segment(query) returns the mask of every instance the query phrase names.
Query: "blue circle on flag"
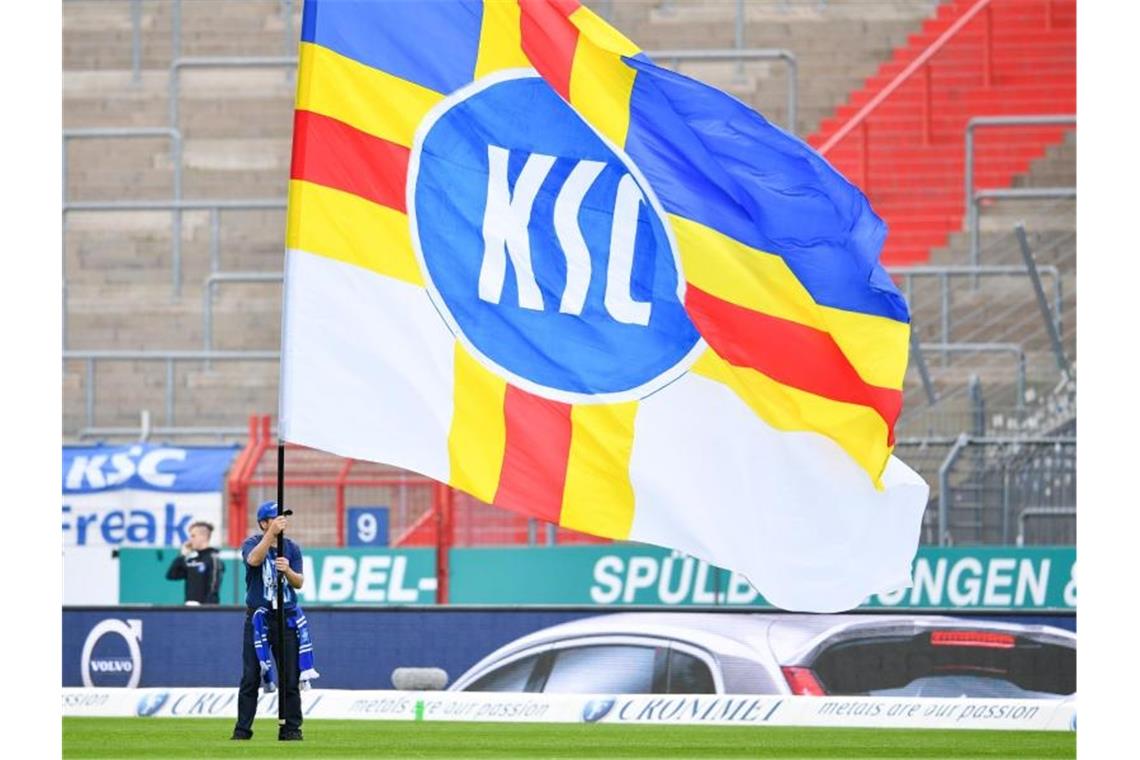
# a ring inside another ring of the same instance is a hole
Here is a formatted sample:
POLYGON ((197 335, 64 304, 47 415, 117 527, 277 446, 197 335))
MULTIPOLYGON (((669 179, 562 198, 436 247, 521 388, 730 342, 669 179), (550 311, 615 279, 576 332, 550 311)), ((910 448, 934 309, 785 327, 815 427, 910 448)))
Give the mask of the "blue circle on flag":
POLYGON ((413 241, 432 301, 456 336, 476 358, 515 385, 548 398, 575 403, 606 402, 640 399, 681 375, 698 355, 701 338, 684 309, 679 260, 660 206, 644 178, 625 154, 599 135, 534 72, 517 70, 488 76, 448 96, 425 119, 417 133, 409 167, 408 206, 413 241))

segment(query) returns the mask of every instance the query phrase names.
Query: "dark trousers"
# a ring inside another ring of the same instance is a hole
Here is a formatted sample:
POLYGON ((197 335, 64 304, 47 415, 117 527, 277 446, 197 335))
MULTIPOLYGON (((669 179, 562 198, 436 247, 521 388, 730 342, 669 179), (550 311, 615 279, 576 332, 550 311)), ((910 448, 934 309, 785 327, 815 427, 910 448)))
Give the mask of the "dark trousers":
MULTIPOLYGON (((276 610, 270 610, 266 617, 268 622, 268 638, 279 676, 278 689, 278 698, 284 700, 285 729, 300 729, 302 722, 302 712, 299 685, 298 654, 298 642, 296 630, 285 624, 284 657, 278 657, 276 653, 278 624, 276 610)), ((243 670, 238 699, 238 716, 235 728, 244 731, 251 731, 257 707, 258 696, 261 685, 261 672, 253 642, 252 610, 247 610, 243 635, 243 670)))

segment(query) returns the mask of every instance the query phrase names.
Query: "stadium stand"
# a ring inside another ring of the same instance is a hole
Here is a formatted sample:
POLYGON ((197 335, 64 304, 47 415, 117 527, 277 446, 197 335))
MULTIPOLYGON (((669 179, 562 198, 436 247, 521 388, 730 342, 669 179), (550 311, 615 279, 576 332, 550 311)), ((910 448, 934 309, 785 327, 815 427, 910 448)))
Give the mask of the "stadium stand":
MULTIPOLYGON (((623 0, 589 3, 648 51, 784 51, 759 60, 700 60, 701 55, 662 55, 658 60, 730 92, 784 125, 794 101, 796 132, 818 147, 844 134, 827 156, 867 192, 892 229, 883 257, 913 306, 915 341, 897 450, 933 487, 924 540, 965 543, 1071 541, 1075 520, 1075 404, 1075 117, 1070 124, 975 127, 973 189, 979 191, 976 235, 971 233, 964 155, 968 121, 978 116, 1075 115, 1075 1, 1055 0, 747 0, 740 19, 733 0, 623 0), (1023 223, 1070 369, 1062 372, 1014 229, 1023 223), (910 66, 914 73, 867 118, 848 125, 910 66), (993 197, 993 191, 1035 189, 1058 197, 993 197)), ((132 439, 140 435, 140 412, 149 413, 152 437, 194 441, 241 440, 250 445, 231 477, 231 521, 249 518, 244 506, 271 495, 275 463, 263 452, 272 432, 248 415, 276 409, 284 191, 289 168, 295 53, 301 3, 287 0, 67 0, 64 4, 64 441, 132 439)), ((449 532, 458 544, 567 542, 592 539, 535 525, 391 468, 290 449, 290 500, 298 506, 298 533, 307 544, 336 544, 344 534, 335 519, 346 500, 393 503, 392 534, 402 546, 435 542, 442 499, 455 499, 449 532)))

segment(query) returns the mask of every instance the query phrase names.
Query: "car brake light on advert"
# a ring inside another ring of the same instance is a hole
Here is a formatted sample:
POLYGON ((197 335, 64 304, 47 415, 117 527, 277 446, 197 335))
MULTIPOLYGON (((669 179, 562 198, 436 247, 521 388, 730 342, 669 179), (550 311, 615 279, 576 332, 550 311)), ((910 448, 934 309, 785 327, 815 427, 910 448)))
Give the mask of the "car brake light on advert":
POLYGON ((930 642, 932 646, 952 646, 1009 649, 1015 646, 1016 640, 1013 635, 993 632, 961 631, 932 631, 930 642))
POLYGON ((826 693, 818 681, 814 673, 810 668, 796 667, 782 667, 781 669, 793 694, 798 695, 821 696, 826 693))

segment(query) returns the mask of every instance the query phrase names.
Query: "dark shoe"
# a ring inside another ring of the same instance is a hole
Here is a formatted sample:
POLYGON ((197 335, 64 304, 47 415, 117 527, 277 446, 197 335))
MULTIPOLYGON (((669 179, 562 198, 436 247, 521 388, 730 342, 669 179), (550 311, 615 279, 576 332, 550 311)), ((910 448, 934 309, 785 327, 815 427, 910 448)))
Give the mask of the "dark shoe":
POLYGON ((230 738, 232 740, 248 740, 252 739, 252 731, 244 730, 235 728, 230 738))
POLYGON ((280 730, 278 736, 278 741, 302 741, 303 739, 302 733, 300 729, 290 729, 286 730, 280 730))

